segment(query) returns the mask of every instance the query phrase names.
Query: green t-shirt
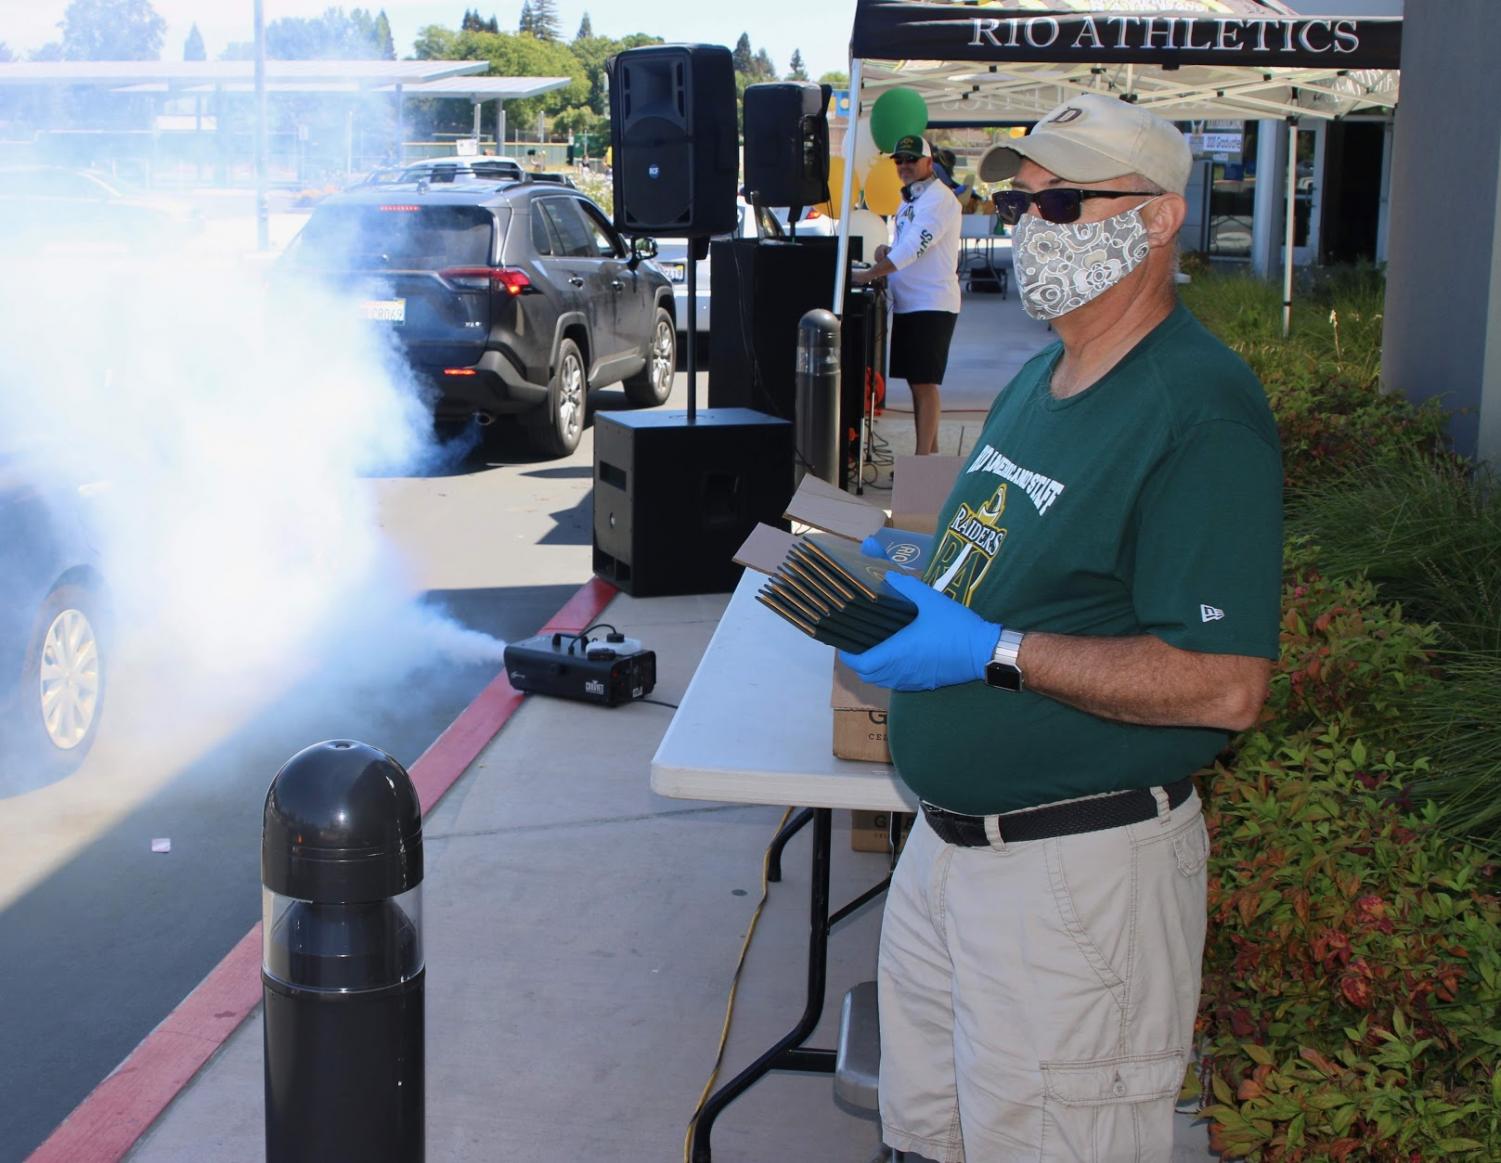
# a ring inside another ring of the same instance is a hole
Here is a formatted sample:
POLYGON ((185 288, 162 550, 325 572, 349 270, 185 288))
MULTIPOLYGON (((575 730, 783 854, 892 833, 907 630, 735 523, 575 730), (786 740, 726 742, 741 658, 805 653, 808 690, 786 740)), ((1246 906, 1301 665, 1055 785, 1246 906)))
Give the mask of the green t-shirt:
MULTIPOLYGON (((1262 388, 1246 365, 1179 306, 1101 380, 1076 396, 1056 400, 1048 387, 1062 347, 1056 344, 1034 357, 1000 394, 941 514, 926 581, 990 619, 1013 629, 1087 636, 1153 635, 1182 650, 1277 658, 1280 595, 1282 469, 1275 425, 1262 388)), ((1012 693, 975 682, 925 692, 892 694, 889 737, 898 773, 922 798, 952 810, 981 815, 1091 794, 1174 781, 1208 763, 1228 741, 1224 730, 1139 726, 1101 718, 1033 692, 1012 693)))

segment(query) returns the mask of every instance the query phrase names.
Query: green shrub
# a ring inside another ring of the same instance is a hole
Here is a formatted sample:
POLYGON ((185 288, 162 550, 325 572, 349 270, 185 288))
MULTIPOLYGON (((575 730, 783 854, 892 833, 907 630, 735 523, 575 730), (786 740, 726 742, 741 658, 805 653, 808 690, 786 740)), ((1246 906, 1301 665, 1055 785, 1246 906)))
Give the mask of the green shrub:
POLYGON ((1501 653, 1472 651, 1439 656, 1443 679, 1415 692, 1397 725, 1409 746, 1431 756, 1432 769, 1412 784, 1412 795, 1437 802, 1444 810, 1444 827, 1501 857, 1501 653))
POLYGON ((1478 850, 1455 843, 1436 828, 1436 808, 1413 809, 1405 791, 1428 765, 1370 753, 1344 721, 1296 733, 1256 732, 1242 740, 1233 769, 1219 766, 1209 776, 1206 816, 1214 844, 1209 873, 1210 926, 1200 1007, 1205 1059, 1216 1103, 1208 1108, 1215 1148, 1249 1160, 1411 1160, 1452 1153, 1485 1160, 1501 1159, 1501 1028, 1501 904, 1495 894, 1494 870, 1478 850))
POLYGON ((1262 720, 1207 776, 1206 819, 1214 839, 1200 1024, 1215 1149, 1253 1161, 1501 1159, 1501 910, 1492 858, 1454 834, 1501 839, 1501 503, 1490 481, 1444 451, 1442 412, 1380 391, 1381 272, 1365 269, 1322 273, 1300 288, 1291 339, 1281 339, 1280 287, 1207 273, 1183 289, 1190 308, 1250 363, 1265 384, 1281 435, 1289 502, 1280 653, 1262 720))
POLYGON ((1501 492, 1491 474, 1450 455, 1425 455, 1408 449, 1327 476, 1318 486, 1290 490, 1287 499, 1287 533, 1316 542, 1320 565, 1335 574, 1364 573, 1377 583, 1386 599, 1400 601, 1420 618, 1441 622, 1447 646, 1473 650, 1501 650, 1501 492))
POLYGON ((1437 634, 1434 627, 1404 620, 1400 604, 1380 602, 1374 584, 1362 577, 1344 579, 1326 576, 1312 564, 1319 551, 1305 542, 1293 541, 1286 556, 1279 658, 1272 675, 1268 699, 1263 711, 1265 729, 1285 734, 1339 719, 1356 723, 1361 729, 1385 737, 1396 731, 1408 709, 1412 692, 1433 683, 1429 654, 1437 634))
POLYGON ((1292 334, 1284 340, 1279 286, 1246 276, 1208 275, 1181 289, 1185 303, 1213 331, 1244 358, 1263 383, 1278 425, 1288 486, 1308 489, 1357 465, 1382 460, 1410 449, 1429 451, 1443 447, 1444 412, 1435 400, 1417 408, 1399 394, 1382 392, 1379 384, 1383 286, 1379 273, 1367 268, 1326 274, 1295 301, 1292 334))

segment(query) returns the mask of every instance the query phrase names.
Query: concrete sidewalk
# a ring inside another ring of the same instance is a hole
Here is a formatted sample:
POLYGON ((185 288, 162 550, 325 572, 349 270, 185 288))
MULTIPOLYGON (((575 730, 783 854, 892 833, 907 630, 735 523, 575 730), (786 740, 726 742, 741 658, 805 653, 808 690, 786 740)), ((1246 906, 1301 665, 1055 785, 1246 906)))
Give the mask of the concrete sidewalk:
MULTIPOLYGON (((669 801, 649 791, 648 764, 678 703, 714 630, 728 595, 636 599, 620 594, 602 617, 658 654, 656 700, 612 709, 530 696, 424 823, 427 866, 424 893, 427 976, 427 1156, 436 1163, 576 1163, 592 1159, 665 1163, 683 1158, 685 1129, 712 1067, 737 958, 761 891, 763 855, 783 815, 775 809, 669 801)), ((261 1022, 255 1013, 179 1095, 126 1157, 139 1163, 255 1163, 263 1158, 261 1022)), ((828 1076, 776 1073, 754 1086, 720 1116, 712 1135, 716 1158, 870 1163, 880 1151, 874 1118, 836 1106, 828 1076)), ((720 1083, 727 1080, 793 1027, 802 1008, 806 981, 810 837, 806 828, 790 844, 746 958, 720 1083)), ((955 397, 984 407, 1009 377, 991 351, 999 327, 1012 327, 1036 349, 1052 337, 1022 315, 1013 299, 967 299, 956 342, 955 397)), ((873 977, 881 904, 877 899, 836 929, 829 943, 828 1000, 810 1047, 835 1045, 840 998, 848 987, 873 977)), ((838 908, 886 875, 885 857, 850 850, 848 812, 835 813, 831 906, 838 908)), ((1177 1161, 1208 1160, 1204 1131, 1183 1116, 1177 1161)), ((911 416, 892 411, 877 426, 892 448, 911 447, 911 416)), ((971 444, 981 416, 967 415, 961 423, 971 444)), ((870 488, 866 499, 882 504, 886 492, 870 488)), ((1024 359, 1020 338, 1007 356, 1024 359)))

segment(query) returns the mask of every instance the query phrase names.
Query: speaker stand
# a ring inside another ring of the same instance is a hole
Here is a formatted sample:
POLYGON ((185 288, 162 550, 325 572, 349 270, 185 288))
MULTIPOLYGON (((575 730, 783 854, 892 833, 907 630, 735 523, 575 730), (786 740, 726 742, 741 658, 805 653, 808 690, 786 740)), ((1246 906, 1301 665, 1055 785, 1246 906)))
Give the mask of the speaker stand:
POLYGON ((688 384, 686 421, 690 426, 696 421, 697 332, 696 326, 697 308, 697 262, 708 257, 709 243, 708 235, 686 239, 688 244, 687 283, 687 356, 686 365, 688 384))

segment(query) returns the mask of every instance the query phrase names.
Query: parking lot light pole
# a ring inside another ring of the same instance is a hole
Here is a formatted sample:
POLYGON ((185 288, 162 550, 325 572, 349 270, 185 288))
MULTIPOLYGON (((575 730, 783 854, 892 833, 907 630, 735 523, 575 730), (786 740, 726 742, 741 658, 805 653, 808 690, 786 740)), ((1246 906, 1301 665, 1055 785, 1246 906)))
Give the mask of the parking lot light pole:
POLYGON ((254 144, 257 238, 257 248, 262 251, 270 249, 267 180, 267 103, 265 83, 265 50, 263 0, 254 0, 254 78, 256 117, 254 144))

